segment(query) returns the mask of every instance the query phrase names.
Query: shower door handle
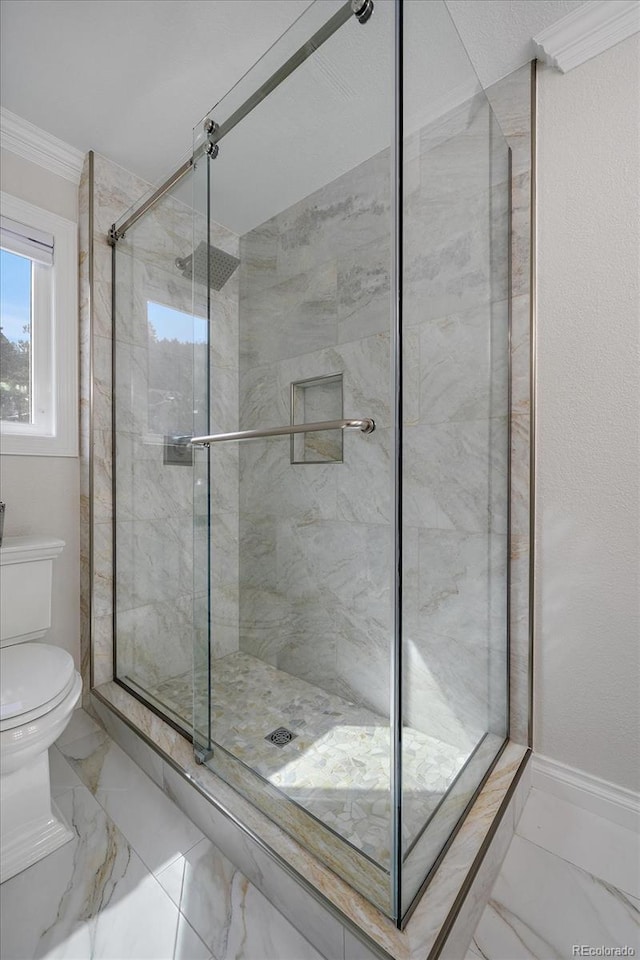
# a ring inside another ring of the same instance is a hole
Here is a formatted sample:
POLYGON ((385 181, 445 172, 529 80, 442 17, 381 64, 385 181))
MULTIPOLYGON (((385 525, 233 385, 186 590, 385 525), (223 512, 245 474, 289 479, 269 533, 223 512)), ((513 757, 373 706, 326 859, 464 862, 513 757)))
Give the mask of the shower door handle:
POLYGON ((231 441, 242 441, 277 436, 289 436, 294 434, 342 429, 359 429, 362 433, 369 434, 375 430, 375 422, 370 417, 361 419, 345 419, 289 425, 253 430, 216 434, 208 436, 196 437, 191 438, 191 444, 206 446, 215 443, 231 441))

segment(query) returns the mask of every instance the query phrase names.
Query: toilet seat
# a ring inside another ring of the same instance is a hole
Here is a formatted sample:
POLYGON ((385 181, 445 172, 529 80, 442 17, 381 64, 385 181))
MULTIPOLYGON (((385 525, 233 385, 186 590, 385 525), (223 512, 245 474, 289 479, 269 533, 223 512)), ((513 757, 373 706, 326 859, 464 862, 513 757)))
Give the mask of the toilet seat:
POLYGON ((2 668, 0 676, 0 733, 36 720, 51 711, 67 697, 74 685, 76 675, 72 657, 65 650, 43 643, 24 642, 3 648, 0 652, 2 668))

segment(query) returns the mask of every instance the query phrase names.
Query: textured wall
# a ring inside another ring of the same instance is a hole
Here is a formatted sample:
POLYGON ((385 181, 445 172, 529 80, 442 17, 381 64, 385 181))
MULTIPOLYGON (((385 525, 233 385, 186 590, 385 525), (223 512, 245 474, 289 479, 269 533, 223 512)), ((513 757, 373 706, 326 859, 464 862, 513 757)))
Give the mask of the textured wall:
POLYGON ((536 622, 535 748, 543 754, 630 789, 640 790, 640 704, 639 551, 639 372, 640 140, 638 130, 640 106, 640 38, 636 35, 563 76, 543 67, 539 82, 538 186, 538 355, 536 622))
MULTIPOLYGON (((66 542, 65 549, 54 565, 52 626, 47 638, 73 655, 77 668, 80 664, 80 572, 79 549, 80 527, 78 511, 80 470, 79 457, 44 457, 0 455, 0 497, 6 504, 5 536, 45 535, 58 537, 66 542)), ((77 189, 71 182, 6 150, 2 150, 0 165, 2 190, 70 220, 78 221, 77 189)), ((77 325, 77 316, 69 320, 77 325)))

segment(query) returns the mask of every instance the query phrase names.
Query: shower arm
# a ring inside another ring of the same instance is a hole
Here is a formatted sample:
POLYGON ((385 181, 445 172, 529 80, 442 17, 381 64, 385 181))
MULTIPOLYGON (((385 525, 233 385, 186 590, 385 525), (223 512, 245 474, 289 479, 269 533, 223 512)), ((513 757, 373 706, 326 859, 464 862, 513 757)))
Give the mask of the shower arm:
POLYGON ((214 443, 232 441, 240 441, 277 436, 285 436, 302 433, 326 431, 340 429, 358 429, 363 433, 368 434, 374 431, 375 423, 373 419, 365 418, 361 419, 345 419, 308 423, 288 425, 277 427, 228 433, 224 433, 191 438, 191 444, 206 446, 214 443))

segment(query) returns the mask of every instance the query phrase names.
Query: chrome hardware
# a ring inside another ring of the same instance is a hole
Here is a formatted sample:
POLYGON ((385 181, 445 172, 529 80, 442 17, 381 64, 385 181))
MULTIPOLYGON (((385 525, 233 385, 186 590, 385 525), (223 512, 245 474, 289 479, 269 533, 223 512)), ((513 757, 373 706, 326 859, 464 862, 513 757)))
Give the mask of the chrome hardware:
POLYGON ((361 24, 366 23, 373 13, 374 5, 373 0, 351 0, 351 8, 355 16, 361 24))
POLYGON ((197 764, 201 765, 205 763, 213 757, 213 750, 209 748, 209 749, 199 746, 194 745, 194 758, 197 764))
MULTIPOLYGON (((345 0, 345 2, 323 26, 311 37, 229 117, 219 126, 209 118, 204 121, 206 133, 219 141, 225 136, 260 103, 303 63, 319 49, 335 32, 355 15, 362 24, 367 21, 373 11, 373 0, 345 0), (215 124, 209 131, 208 124, 215 124)), ((115 226, 112 242, 116 242, 122 238, 125 232, 173 186, 187 173, 191 171, 205 150, 214 156, 213 147, 209 148, 207 143, 201 143, 196 149, 194 155, 190 158, 138 208, 129 217, 120 227, 115 226)))
POLYGON ((215 133, 219 128, 219 124, 215 122, 212 118, 206 118, 203 125, 205 133, 208 135, 215 133))
POLYGON ((192 466, 193 462, 193 451, 190 443, 191 439, 191 435, 165 435, 163 446, 163 465, 169 465, 192 466))
POLYGON ((191 438, 191 444, 207 446, 213 443, 232 441, 240 441, 277 436, 286 436, 299 433, 324 431, 340 429, 358 429, 367 435, 375 430, 375 420, 368 418, 361 419, 346 419, 289 425, 258 430, 250 430, 191 438))
POLYGON ((127 230, 132 226, 151 208, 177 183, 188 173, 194 168, 194 158, 190 157, 138 208, 119 227, 114 223, 109 231, 108 238, 109 245, 113 246, 125 236, 127 230))
POLYGON ((219 153, 219 147, 217 143, 208 140, 205 146, 205 152, 211 159, 215 159, 219 153))
POLYGON ((296 739, 298 735, 287 728, 281 726, 267 735, 264 739, 269 742, 281 748, 296 739))

